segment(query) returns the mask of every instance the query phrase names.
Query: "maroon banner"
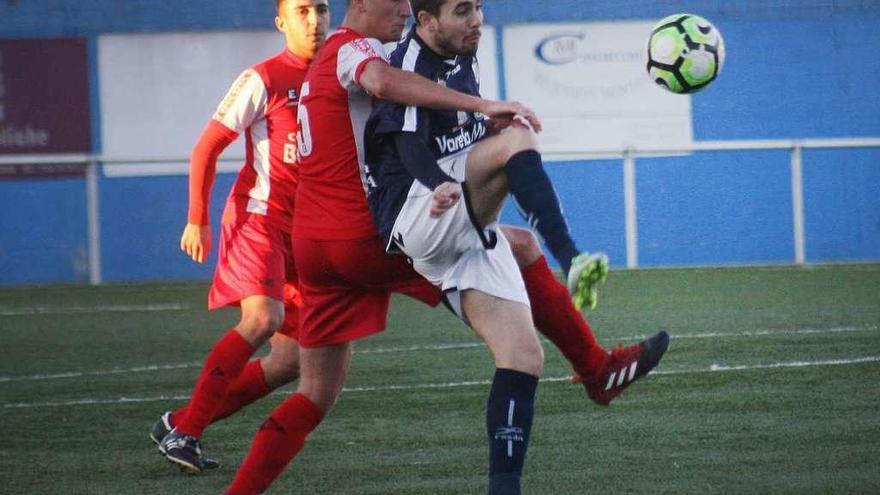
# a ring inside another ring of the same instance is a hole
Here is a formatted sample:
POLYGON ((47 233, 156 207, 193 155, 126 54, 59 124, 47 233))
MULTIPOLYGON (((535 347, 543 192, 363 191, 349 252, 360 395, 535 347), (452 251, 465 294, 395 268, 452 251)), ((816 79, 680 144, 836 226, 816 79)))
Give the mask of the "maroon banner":
POLYGON ((63 152, 91 152, 91 132, 86 39, 65 39, 0 40, 0 154, 54 153, 63 152))

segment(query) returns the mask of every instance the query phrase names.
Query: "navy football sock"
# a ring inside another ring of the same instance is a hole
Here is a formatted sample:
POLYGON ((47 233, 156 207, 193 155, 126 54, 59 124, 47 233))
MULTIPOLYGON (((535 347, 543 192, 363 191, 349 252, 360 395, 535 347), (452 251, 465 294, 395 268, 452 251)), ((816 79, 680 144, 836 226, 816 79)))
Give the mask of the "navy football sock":
POLYGON ((571 266, 571 260, 578 252, 562 213, 560 203, 550 180, 543 167, 540 154, 534 150, 528 150, 517 153, 505 165, 509 190, 519 206, 520 211, 528 222, 542 237, 551 253, 560 264, 566 276, 571 266))
POLYGON ((515 370, 499 368, 495 373, 487 404, 486 422, 489 439, 490 475, 489 495, 520 495, 520 479, 526 454, 534 412, 534 402, 538 378, 515 370))

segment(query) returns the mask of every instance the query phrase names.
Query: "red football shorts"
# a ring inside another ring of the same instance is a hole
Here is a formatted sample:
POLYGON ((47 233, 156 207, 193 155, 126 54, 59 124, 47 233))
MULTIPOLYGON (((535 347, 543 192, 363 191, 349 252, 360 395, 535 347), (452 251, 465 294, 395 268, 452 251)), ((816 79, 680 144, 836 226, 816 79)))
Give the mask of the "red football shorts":
POLYGON ((302 347, 320 347, 356 340, 385 330, 391 293, 402 293, 435 307, 441 300, 441 290, 416 273, 403 256, 392 256, 385 253, 380 238, 376 238, 342 241, 322 241, 294 239, 294 253, 303 303, 300 309, 300 325, 299 342, 302 347))
POLYGON ((251 214, 246 220, 235 223, 222 223, 218 259, 208 299, 209 310, 227 306, 239 306, 242 299, 256 295, 268 296, 285 303, 285 317, 280 333, 296 339, 301 301, 293 257, 290 234, 278 228, 264 223, 261 218, 251 214))

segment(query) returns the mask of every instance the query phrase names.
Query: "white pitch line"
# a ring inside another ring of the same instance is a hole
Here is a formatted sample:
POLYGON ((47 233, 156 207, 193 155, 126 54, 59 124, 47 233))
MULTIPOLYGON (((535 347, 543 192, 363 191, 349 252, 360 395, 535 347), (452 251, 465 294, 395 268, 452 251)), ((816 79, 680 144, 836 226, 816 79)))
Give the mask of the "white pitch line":
POLYGON ((93 313, 136 312, 156 312, 189 310, 193 308, 189 305, 174 303, 167 304, 129 305, 87 306, 36 306, 18 309, 8 309, 0 308, 0 316, 20 316, 43 315, 86 314, 93 313))
POLYGON ((355 354, 393 353, 398 352, 409 352, 431 350, 451 350, 466 349, 480 347, 485 347, 485 344, 481 342, 473 342, 469 343, 458 343, 448 344, 426 345, 416 345, 401 347, 378 348, 359 350, 355 351, 355 354))
POLYGON ((138 403, 171 400, 189 400, 190 395, 172 395, 170 396, 162 396, 135 398, 122 397, 115 399, 94 399, 90 398, 59 402, 50 402, 27 404, 29 403, 23 403, 3 404, 4 409, 28 408, 49 407, 59 407, 85 405, 97 405, 120 404, 138 403))
MULTIPOLYGON (((670 338, 674 340, 736 337, 775 336, 805 335, 814 334, 830 334, 869 331, 876 331, 880 327, 876 326, 869 326, 859 327, 849 326, 850 327, 815 328, 788 330, 766 330, 744 331, 736 333, 714 332, 674 335, 670 335, 670 338)), ((631 340, 643 340, 649 336, 638 336, 631 340)))
MULTIPOLYGON (((84 371, 72 371, 47 374, 39 374, 20 376, 0 376, 0 383, 75 378, 90 376, 101 376, 132 373, 161 371, 178 369, 201 368, 202 362, 191 362, 161 365, 147 365, 129 368, 117 368, 106 370, 84 371)), ((378 348, 355 351, 355 354, 367 354, 447 350, 464 349, 478 347, 484 347, 484 343, 462 343, 399 347, 378 348)))
POLYGON ((149 365, 131 368, 78 372, 63 372, 51 374, 40 374, 17 377, 0 377, 0 383, 6 382, 23 381, 32 381, 82 377, 87 376, 104 376, 108 375, 159 371, 166 370, 195 368, 199 367, 203 364, 196 361, 192 363, 186 363, 162 365, 149 365))
MULTIPOLYGON (((714 364, 707 368, 663 371, 659 370, 649 373, 653 375, 699 374, 719 372, 742 371, 765 369, 776 369, 818 366, 847 365, 880 362, 880 356, 869 356, 860 358, 811 361, 779 362, 769 364, 747 365, 737 365, 733 366, 714 364)), ((491 385, 491 380, 454 382, 434 384, 397 385, 345 388, 343 392, 373 392, 397 390, 424 389, 452 388, 479 385, 491 385)), ((561 377, 547 377, 540 379, 540 382, 567 382, 571 380, 571 376, 563 376, 561 377)))
MULTIPOLYGON (((102 376, 132 373, 151 372, 181 369, 200 368, 203 363, 197 362, 157 365, 147 365, 129 368, 117 368, 106 370, 84 371, 72 371, 53 373, 18 376, 0 376, 0 383, 77 378, 88 376, 102 376)), ((672 340, 767 336, 782 336, 816 334, 830 334, 879 330, 876 325, 866 327, 835 327, 826 329, 776 330, 745 331, 736 334, 719 332, 673 335, 672 340)), ((373 348, 355 351, 355 354, 372 354, 454 350, 484 347, 483 342, 471 342, 467 343, 459 343, 428 345, 416 345, 399 347, 373 348)), ((627 341, 640 341, 648 336, 635 336, 623 339, 627 341)))
MULTIPOLYGON (((744 371, 764 369, 778 369, 823 366, 837 366, 880 362, 880 356, 867 356, 859 358, 810 361, 799 361, 749 365, 722 365, 714 364, 707 368, 688 369, 651 372, 652 375, 673 375, 744 371)), ((113 405, 174 400, 182 401, 190 398, 186 395, 142 397, 137 398, 123 397, 112 399, 87 398, 68 401, 33 403, 14 403, 2 404, 2 409, 22 409, 48 407, 63 407, 83 405, 113 405)), ((437 389, 445 389, 489 385, 491 380, 475 380, 470 381, 401 385, 368 386, 344 388, 343 392, 347 393, 437 389)), ((570 381, 571 376, 544 377, 540 381, 546 383, 570 381)), ((276 392, 270 395, 290 395, 290 392, 276 392)))

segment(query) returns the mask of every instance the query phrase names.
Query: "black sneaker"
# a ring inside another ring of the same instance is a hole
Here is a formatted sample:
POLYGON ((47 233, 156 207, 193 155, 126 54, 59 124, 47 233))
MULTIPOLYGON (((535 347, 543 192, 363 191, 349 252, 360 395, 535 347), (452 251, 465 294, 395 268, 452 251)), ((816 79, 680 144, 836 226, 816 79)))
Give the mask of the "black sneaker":
POLYGON ((171 411, 167 411, 160 416, 159 420, 154 424, 150 433, 150 438, 155 444, 160 446, 160 452, 164 453, 161 449, 161 441, 174 427, 171 421, 171 411))
POLYGON ((165 456, 168 461, 180 466, 181 470, 189 474, 199 474, 205 470, 216 469, 221 464, 217 461, 203 456, 199 439, 192 436, 179 433, 173 428, 162 440, 159 444, 159 449, 165 456))

